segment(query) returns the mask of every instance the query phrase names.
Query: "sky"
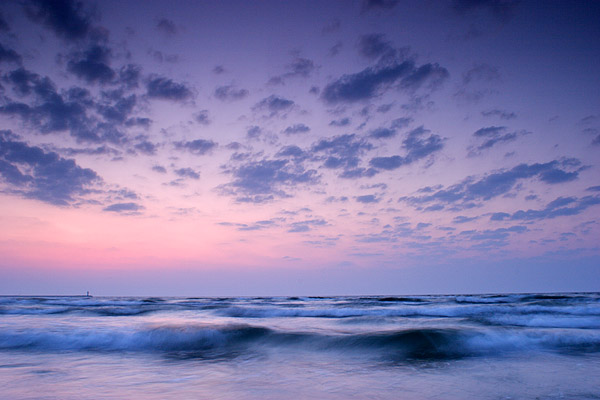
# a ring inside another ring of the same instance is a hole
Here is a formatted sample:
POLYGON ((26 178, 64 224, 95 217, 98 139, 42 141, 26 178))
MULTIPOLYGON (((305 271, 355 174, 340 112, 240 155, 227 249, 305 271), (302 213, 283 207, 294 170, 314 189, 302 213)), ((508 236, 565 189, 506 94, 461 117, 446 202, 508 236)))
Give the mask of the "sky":
POLYGON ((466 293, 599 290, 600 280, 600 1, 439 0, 221 1, 10 0, 0 3, 0 294, 190 295, 306 295, 466 293))

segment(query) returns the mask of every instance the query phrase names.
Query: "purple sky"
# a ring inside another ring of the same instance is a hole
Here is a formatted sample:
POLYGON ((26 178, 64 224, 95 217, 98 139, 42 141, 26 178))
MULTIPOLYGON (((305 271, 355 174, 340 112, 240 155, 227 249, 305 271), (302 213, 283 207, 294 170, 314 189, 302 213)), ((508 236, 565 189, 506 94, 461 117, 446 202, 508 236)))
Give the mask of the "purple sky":
POLYGON ((446 0, 432 1, 97 1, 2 1, 0 16, 0 293, 67 293, 189 295, 356 294, 598 290, 600 283, 600 39, 600 2, 586 1, 446 0))

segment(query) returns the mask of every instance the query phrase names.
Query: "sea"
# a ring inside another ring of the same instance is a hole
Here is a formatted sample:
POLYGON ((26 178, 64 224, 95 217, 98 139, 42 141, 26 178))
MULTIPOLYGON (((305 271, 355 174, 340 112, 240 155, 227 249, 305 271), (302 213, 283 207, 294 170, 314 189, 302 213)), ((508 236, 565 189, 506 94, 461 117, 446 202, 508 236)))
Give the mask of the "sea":
POLYGON ((390 296, 278 297, 97 297, 75 296, 0 296, 0 400, 35 399, 367 399, 600 399, 600 293, 554 293, 550 294, 517 294, 390 296))

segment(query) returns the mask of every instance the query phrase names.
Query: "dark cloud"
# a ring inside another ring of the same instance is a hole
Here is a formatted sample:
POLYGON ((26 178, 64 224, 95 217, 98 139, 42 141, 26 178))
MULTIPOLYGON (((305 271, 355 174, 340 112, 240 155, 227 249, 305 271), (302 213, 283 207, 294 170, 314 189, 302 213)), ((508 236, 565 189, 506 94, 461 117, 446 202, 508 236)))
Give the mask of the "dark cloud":
POLYGON ((308 158, 308 154, 303 150, 299 147, 294 145, 288 145, 290 146, 285 146, 280 149, 276 154, 275 156, 278 157, 290 157, 296 159, 304 159, 308 158))
POLYGON ((586 191, 599 192, 600 192, 600 185, 596 186, 593 186, 586 188, 586 191))
POLYGON ((295 124, 286 128, 283 132, 284 133, 288 135, 300 134, 309 132, 310 128, 304 124, 300 123, 299 124, 295 124))
POLYGON ((377 59, 384 56, 391 56, 395 55, 395 50, 392 45, 390 41, 385 40, 385 35, 381 34, 367 34, 360 37, 358 44, 359 53, 366 58, 373 60, 377 59))
POLYGON ((218 65, 213 68, 212 72, 216 74, 222 74, 227 71, 225 69, 222 65, 218 65))
POLYGON ((452 7, 454 11, 460 15, 465 15, 475 11, 485 11, 489 13, 494 17, 504 22, 513 17, 520 2, 520 0, 453 0, 452 7))
POLYGON ((505 120, 509 120, 517 118, 517 114, 513 112, 509 112, 504 110, 492 109, 493 110, 482 111, 481 114, 486 117, 498 117, 501 119, 505 120))
POLYGON ((106 98, 107 102, 97 106, 98 111, 106 120, 124 123, 132 112, 137 102, 136 95, 133 94, 125 97, 121 91, 117 91, 113 93, 105 93, 107 94, 106 98), (114 95, 114 97, 110 95, 114 95))
POLYGON ((174 22, 173 21, 166 18, 161 18, 157 21, 156 26, 156 28, 160 31, 168 35, 173 35, 177 34, 178 30, 174 22))
POLYGON ((477 206, 478 202, 485 201, 509 193, 520 180, 535 178, 547 184, 556 184, 568 182, 577 179, 578 171, 569 172, 560 168, 571 167, 573 163, 571 161, 567 162, 552 161, 547 163, 525 164, 518 165, 508 170, 502 170, 491 173, 478 180, 470 177, 457 184, 444 189, 425 192, 429 194, 419 196, 405 197, 399 199, 418 207, 435 204, 440 205, 452 205, 453 211, 477 206))
POLYGON ((413 91, 429 82, 432 88, 437 86, 449 76, 448 71, 437 64, 427 64, 416 68, 413 61, 405 61, 401 63, 367 68, 357 74, 344 75, 326 86, 320 96, 327 104, 349 103, 367 100, 378 96, 384 91, 393 85, 398 84, 401 89, 413 91))
POLYGON ((179 60, 179 56, 175 54, 166 54, 161 51, 157 50, 148 50, 148 54, 152 56, 157 62, 161 63, 165 62, 172 63, 177 63, 179 60))
POLYGON ((21 56, 15 51, 9 48, 4 47, 0 42, 0 62, 11 62, 15 63, 20 64, 22 60, 21 56))
POLYGON ((0 31, 2 31, 6 32, 10 30, 10 27, 8 23, 4 17, 4 16, 1 11, 0 14, 0 31))
POLYGON ((399 0, 362 0, 362 8, 363 12, 375 10, 389 10, 395 7, 399 2, 399 0))
POLYGON ((248 139, 258 139, 260 136, 262 132, 262 129, 258 126, 250 126, 247 130, 246 135, 248 139))
POLYGON ((507 128, 503 126, 497 127, 499 126, 490 126, 492 127, 481 128, 474 132, 473 135, 477 137, 495 137, 506 131, 507 128))
POLYGON ((152 125, 152 121, 150 118, 142 117, 137 117, 133 118, 130 118, 125 121, 125 126, 129 127, 138 126, 136 127, 148 128, 152 125))
POLYGON ((198 155, 204 155, 217 147, 217 143, 210 140, 200 139, 189 141, 182 141, 174 142, 175 148, 179 150, 185 150, 193 154, 198 155))
POLYGON ((90 15, 84 10, 82 2, 73 0, 29 0, 26 4, 27 15, 34 21, 43 23, 47 28, 51 30, 58 36, 64 39, 71 40, 76 40, 84 38, 91 29, 90 15))
POLYGON ((40 79, 38 75, 27 70, 23 68, 19 68, 10 72, 3 77, 3 81, 4 81, 13 85, 13 91, 22 96, 29 95, 32 91, 34 85, 38 84, 40 79))
POLYGON ((470 222, 475 220, 479 217, 472 217, 460 216, 456 216, 453 220, 452 222, 456 224, 460 224, 470 222))
POLYGON ((378 173, 379 171, 373 168, 364 168, 361 167, 357 168, 347 168, 343 170, 339 177, 345 179, 351 179, 368 178, 372 177, 378 173))
POLYGON ((240 231, 251 231, 262 230, 273 227, 278 225, 276 220, 261 220, 253 223, 249 225, 247 224, 234 224, 237 226, 237 230, 240 231))
POLYGON ((159 173, 164 174, 167 172, 166 168, 162 166, 158 165, 156 165, 152 167, 152 170, 159 173))
POLYGON ((345 117, 337 120, 332 120, 329 124, 330 126, 339 127, 343 127, 349 125, 351 121, 349 118, 345 117))
POLYGON ((469 156, 475 156, 480 154, 484 150, 491 148, 500 143, 505 143, 515 141, 518 137, 526 135, 531 132, 523 131, 507 132, 507 128, 503 126, 492 126, 479 129, 472 134, 478 139, 483 139, 483 142, 476 146, 471 146, 468 148, 469 156))
POLYGON ((306 232, 311 231, 313 227, 318 226, 323 226, 327 225, 327 221, 323 219, 310 219, 312 220, 307 220, 295 222, 290 224, 290 228, 287 232, 306 232))
POLYGON ((495 212, 497 213, 493 213, 490 218, 491 221, 502 221, 507 218, 511 216, 510 215, 509 213, 501 212, 495 212))
POLYGON ((294 105, 294 101, 275 95, 271 95, 271 96, 264 98, 253 107, 253 110, 267 111, 269 114, 269 116, 274 116, 287 111, 291 110, 294 105))
POLYGON ((315 63, 311 60, 306 58, 296 57, 292 62, 286 66, 287 72, 283 74, 270 78, 269 83, 272 84, 284 84, 286 79, 298 77, 304 78, 308 78, 316 68, 315 63))
POLYGON ((297 57, 287 66, 288 72, 282 76, 286 78, 291 77, 301 77, 305 78, 309 77, 316 67, 313 61, 309 59, 305 58, 297 57))
POLYGON ((464 73, 462 77, 463 79, 463 84, 466 85, 476 82, 496 82, 500 81, 501 77, 499 70, 495 67, 484 63, 475 65, 464 73))
POLYGON ((131 202, 126 203, 116 203, 108 206, 103 209, 103 211, 131 215, 135 215, 140 213, 140 211, 144 210, 144 207, 138 204, 131 202))
POLYGON ((344 75, 338 79, 328 84, 324 89, 321 95, 322 99, 329 104, 348 103, 366 100, 375 97, 380 94, 384 87, 389 86, 404 76, 408 75, 414 68, 414 63, 407 61, 400 64, 378 68, 374 67, 370 67, 356 74, 344 75))
POLYGON ((82 154, 87 155, 103 155, 118 156, 122 153, 117 150, 104 145, 99 147, 91 148, 69 148, 61 149, 61 153, 65 154, 69 156, 74 156, 82 154))
POLYGON ((314 159, 324 161, 323 166, 329 169, 343 169, 339 177, 351 179, 366 176, 372 176, 376 171, 367 170, 363 168, 358 168, 361 155, 373 148, 373 145, 363 138, 359 138, 354 134, 345 134, 347 135, 336 136, 332 138, 322 139, 311 146, 311 153, 315 155, 314 159))
POLYGON ((89 83, 95 83, 106 84, 111 82, 116 76, 116 72, 110 67, 111 51, 109 48, 99 44, 94 44, 85 51, 81 53, 76 53, 72 55, 67 65, 67 70, 75 75, 79 78, 84 80, 89 83))
POLYGON ((449 76, 449 72, 438 64, 436 63, 428 63, 417 68, 409 75, 402 79, 401 84, 402 88, 414 91, 425 85, 427 83, 429 83, 429 88, 434 89, 440 86, 449 76))
POLYGON ((136 150, 146 155, 155 155, 157 151, 157 145, 146 140, 145 140, 136 144, 134 147, 136 150))
POLYGON ((474 65, 468 70, 463 73, 462 78, 462 82, 454 96, 470 102, 477 102, 488 96, 499 93, 498 91, 490 87, 491 85, 498 84, 501 80, 501 75, 497 67, 484 63, 474 65))
POLYGON ((377 203, 381 200, 374 195, 362 195, 360 196, 355 197, 356 201, 365 204, 373 203, 377 203))
POLYGON ((385 157, 376 157, 370 160, 370 165, 375 168, 379 169, 390 170, 396 169, 403 165, 407 164, 406 163, 404 158, 397 155, 393 156, 385 157))
POLYGON ((331 33, 335 32, 339 30, 341 26, 341 24, 340 20, 336 19, 326 24, 322 29, 322 33, 326 34, 327 33, 331 33))
POLYGON ((530 210, 519 210, 512 214, 506 213, 493 213, 490 219, 496 221, 511 220, 532 221, 557 218, 563 216, 572 216, 580 214, 587 209, 592 206, 600 204, 600 196, 596 195, 592 196, 585 196, 581 198, 571 197, 560 197, 547 204, 545 208, 538 210, 528 209, 530 210))
POLYGON ((211 121, 209 117, 208 110, 200 110, 194 114, 194 120, 198 123, 204 125, 208 125, 212 122, 211 121))
POLYGON ((383 128, 379 128, 372 130, 369 134, 369 136, 378 139, 385 139, 389 138, 394 137, 397 133, 395 129, 383 128))
POLYGON ((123 85, 128 89, 137 88, 141 74, 142 69, 139 65, 133 64, 128 64, 122 67, 121 67, 118 73, 119 78, 119 82, 123 85))
POLYGON ((391 129, 401 129, 406 127, 411 123, 413 122, 413 119, 409 117, 403 117, 395 119, 391 122, 391 129))
POLYGON ((340 53, 341 50, 343 46, 343 43, 340 41, 338 41, 335 45, 331 46, 328 53, 329 55, 329 56, 333 57, 340 53))
POLYGON ((47 152, 36 146, 30 146, 26 143, 21 141, 9 131, 0 131, 0 174, 5 182, 9 185, 9 192, 56 205, 65 206, 71 204, 83 195, 88 194, 91 186, 96 183, 100 183, 101 179, 92 169, 82 168, 76 164, 74 160, 60 157, 57 153, 47 152))
POLYGON ((216 88, 214 94, 216 98, 220 100, 225 101, 231 100, 232 101, 236 100, 240 100, 248 96, 249 91, 245 89, 237 89, 232 85, 225 86, 221 86, 216 88))
POLYGON ((192 90, 184 84, 175 82, 169 78, 157 76, 153 76, 147 83, 147 94, 149 97, 167 100, 180 101, 187 100, 193 96, 192 90))
POLYGON ((390 111, 393 106, 393 103, 389 103, 391 104, 384 104, 377 107, 376 111, 380 113, 386 113, 390 111))
POLYGON ((460 232, 461 239, 468 238, 469 241, 485 242, 477 247, 481 248, 492 247, 497 247, 505 245, 508 238, 513 234, 520 234, 528 231, 527 227, 518 225, 507 228, 489 229, 481 231, 475 230, 464 231, 460 232))
POLYGON ((230 169, 229 171, 233 177, 233 181, 226 185, 220 187, 222 194, 231 195, 236 196, 236 201, 241 202, 261 203, 270 201, 278 197, 287 197, 291 196, 283 190, 288 187, 293 187, 304 184, 313 184, 317 182, 319 178, 315 170, 307 170, 299 163, 289 161, 284 159, 272 160, 265 159, 260 161, 252 161, 230 169))
POLYGON ((441 150, 443 146, 444 139, 435 134, 429 134, 430 131, 421 126, 409 132, 407 136, 403 141, 403 147, 408 153, 403 157, 397 155, 388 157, 374 157, 369 163, 372 167, 389 170, 395 169, 412 163, 429 156, 434 153, 441 150))
POLYGON ((338 197, 334 196, 330 196, 325 199, 325 200, 327 203, 338 202, 346 202, 348 201, 348 197, 346 196, 342 196, 338 197))
POLYGON ((191 168, 182 168, 174 170, 175 174, 183 178, 188 178, 196 180, 200 179, 200 174, 195 171, 191 168))
MULTIPOLYGON (((62 131, 67 131, 80 142, 109 142, 119 144, 126 142, 126 135, 120 131, 118 121, 112 120, 101 121, 88 113, 88 108, 93 108, 95 103, 87 89, 74 87, 61 93, 58 92, 53 82, 48 78, 20 69, 16 74, 10 73, 7 78, 14 84, 13 90, 22 94, 32 94, 35 99, 30 105, 22 102, 8 102, 0 107, 0 114, 20 117, 23 121, 43 134, 62 131)), ((112 106, 103 103, 99 108, 100 114, 104 109, 107 113, 104 118, 113 114, 111 110, 124 112, 123 104, 112 106)), ((118 98, 118 92, 105 92, 103 96, 104 102, 111 102, 118 98)))

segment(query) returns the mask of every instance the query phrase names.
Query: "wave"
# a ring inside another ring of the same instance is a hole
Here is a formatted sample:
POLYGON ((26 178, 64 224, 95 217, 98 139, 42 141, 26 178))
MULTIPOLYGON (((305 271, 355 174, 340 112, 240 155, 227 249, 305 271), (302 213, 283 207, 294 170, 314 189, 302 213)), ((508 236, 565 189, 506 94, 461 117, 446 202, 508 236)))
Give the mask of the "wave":
MULTIPOLYGON (((507 295, 416 296, 325 297, 321 298, 301 297, 221 298, 166 298, 152 297, 142 298, 34 297, 0 297, 0 314, 34 315, 53 314, 89 314, 97 316, 134 316, 157 312, 188 311, 211 313, 220 316, 239 318, 370 318, 374 317, 443 318, 467 318, 489 324, 502 324, 501 319, 489 318, 500 315, 531 316, 542 315, 590 317, 595 327, 594 317, 600 317, 600 298, 598 294, 511 294, 507 295)), ((582 320, 564 318, 557 326, 569 327, 563 323, 569 320, 574 323, 573 327, 585 327, 582 320)), ((509 320, 505 325, 524 325, 520 321, 512 324, 509 320)))
POLYGON ((168 325, 136 328, 114 328, 47 330, 0 330, 0 350, 41 351, 59 352, 63 351, 148 352, 191 357, 214 358, 276 348, 278 352, 296 348, 317 351, 352 351, 392 358, 396 360, 431 359, 449 359, 485 355, 500 355, 505 352, 543 350, 565 351, 579 353, 600 351, 600 332, 562 330, 557 332, 508 330, 438 329, 429 328, 374 332, 355 334, 345 334, 281 331, 259 326, 239 325, 208 326, 204 325, 168 325))

